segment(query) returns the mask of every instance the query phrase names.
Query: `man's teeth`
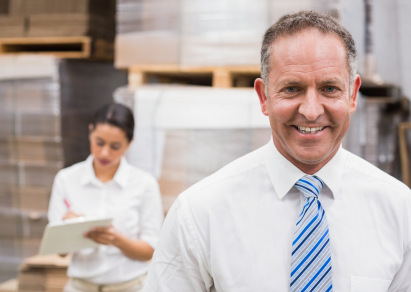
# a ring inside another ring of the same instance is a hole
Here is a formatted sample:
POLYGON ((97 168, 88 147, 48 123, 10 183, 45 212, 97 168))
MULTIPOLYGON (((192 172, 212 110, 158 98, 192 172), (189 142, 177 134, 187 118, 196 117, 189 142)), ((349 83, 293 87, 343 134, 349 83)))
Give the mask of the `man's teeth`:
POLYGON ((301 126, 297 127, 299 132, 307 134, 311 134, 316 133, 324 129, 324 127, 315 127, 311 128, 307 127, 299 127, 301 126))

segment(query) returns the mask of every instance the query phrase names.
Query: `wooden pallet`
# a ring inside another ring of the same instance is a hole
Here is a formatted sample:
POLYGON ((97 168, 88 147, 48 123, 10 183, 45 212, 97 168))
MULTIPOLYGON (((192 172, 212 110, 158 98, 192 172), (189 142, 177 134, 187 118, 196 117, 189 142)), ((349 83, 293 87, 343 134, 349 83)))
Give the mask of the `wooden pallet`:
POLYGON ((407 132, 411 131, 411 122, 403 122, 398 125, 399 134, 399 141, 400 153, 401 163, 402 179, 404 183, 410 187, 411 187, 410 165, 409 160, 409 154, 410 156, 409 150, 410 146, 408 145, 407 138, 407 132))
POLYGON ((113 60, 113 44, 107 41, 98 39, 94 40, 90 37, 86 36, 77 36, 71 37, 27 37, 5 38, 0 38, 0 55, 31 54, 44 54, 53 55, 60 58, 78 58, 82 59, 85 58, 109 60, 113 60))
POLYGON ((255 79, 260 76, 260 66, 226 66, 204 67, 169 65, 149 65, 145 66, 136 66, 130 67, 128 72, 129 87, 137 87, 146 84, 152 83, 183 84, 202 85, 211 86, 219 88, 244 87, 252 87, 255 79))

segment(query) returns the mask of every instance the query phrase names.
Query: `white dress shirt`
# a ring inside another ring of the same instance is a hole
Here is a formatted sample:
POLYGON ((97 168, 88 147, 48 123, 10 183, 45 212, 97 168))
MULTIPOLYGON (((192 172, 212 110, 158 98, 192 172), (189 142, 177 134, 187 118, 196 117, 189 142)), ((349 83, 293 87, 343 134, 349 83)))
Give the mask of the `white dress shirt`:
MULTIPOLYGON (((132 166, 123 157, 113 180, 103 183, 96 178, 92 165, 93 157, 89 156, 87 160, 61 170, 55 177, 48 213, 49 221, 61 221, 68 209, 64 202, 65 198, 70 205, 70 209, 76 213, 94 217, 113 217, 113 227, 120 233, 130 238, 143 240, 154 248, 157 244, 158 236, 163 220, 163 214, 160 194, 157 181, 150 175, 132 166)), ((86 249, 73 253, 71 263, 68 270, 68 276, 83 279, 96 284, 110 284, 127 281, 146 273, 148 266, 147 262, 133 260, 127 257, 115 246, 100 245, 99 247, 86 249)))
MULTIPOLYGON (((149 272, 144 291, 205 291, 238 292, 289 291, 292 243, 295 226, 304 201, 294 185, 304 174, 281 155, 270 141, 267 145, 231 163, 181 194, 167 215, 149 272)), ((362 159, 341 148, 331 161, 315 174, 326 183, 318 198, 325 210, 330 234, 332 265, 333 291, 348 292, 411 291, 411 193, 408 187, 362 159)))

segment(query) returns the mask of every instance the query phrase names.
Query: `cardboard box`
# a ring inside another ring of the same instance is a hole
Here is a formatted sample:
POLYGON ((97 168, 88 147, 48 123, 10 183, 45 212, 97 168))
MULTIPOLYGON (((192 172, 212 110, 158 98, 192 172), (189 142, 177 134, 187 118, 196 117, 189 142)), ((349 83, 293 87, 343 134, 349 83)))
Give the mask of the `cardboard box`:
POLYGON ((60 169, 64 166, 62 161, 50 162, 40 162, 4 161, 0 161, 0 185, 9 185, 24 186, 47 187, 51 187, 55 176, 60 169))
MULTIPOLYGON (((2 106, 2 111, 8 112, 41 113, 59 113, 60 107, 60 95, 57 80, 46 78, 34 78, 32 79, 16 79, 9 81, 4 81, 0 82, 0 103, 2 106)), ((9 62, 5 60, 8 58, 0 58, 0 64, 3 65, 1 61, 4 61, 5 65, 18 66, 17 62, 13 65, 13 61, 9 62)), ((42 66, 41 62, 36 65, 42 66)))
POLYGON ((0 159, 19 162, 50 162, 54 161, 59 162, 63 160, 63 153, 61 139, 59 138, 54 139, 32 136, 10 136, 4 138, 0 137, 0 159))
POLYGON ((34 256, 26 259, 20 267, 18 277, 18 287, 19 291, 26 292, 30 291, 61 292, 68 280, 66 273, 66 271, 70 261, 70 257, 61 257, 57 255, 51 255, 49 256, 34 256))
POLYGON ((110 14, 114 15, 115 7, 115 0, 72 0, 68 1, 64 0, 11 0, 9 4, 9 13, 12 15, 30 15, 50 13, 83 13, 110 14))
POLYGON ((47 218, 45 213, 39 212, 28 212, 22 211, 18 209, 0 209, 0 238, 14 238, 12 239, 30 238, 41 239, 44 229, 48 222, 47 218))
POLYGON ((18 209, 22 211, 35 211, 46 212, 48 208, 49 200, 51 192, 51 186, 46 187, 21 186, 10 184, 4 183, 0 185, 0 206, 4 208, 11 208, 18 209))
POLYGON ((93 14, 67 13, 65 14, 37 14, 28 16, 28 22, 27 35, 32 37, 59 36, 81 36, 85 35, 97 38, 112 40, 114 40, 114 23, 110 22, 110 19, 103 16, 93 14))
POLYGON ((25 35, 26 29, 26 24, 25 17, 21 16, 2 16, 2 14, 0 14, 0 37, 4 38, 13 37, 21 37, 25 35))
POLYGON ((31 186, 23 187, 14 187, 13 207, 25 211, 34 211, 47 212, 48 208, 51 191, 51 187, 35 187, 31 186))
POLYGON ((141 65, 151 65, 155 64, 168 65, 174 65, 179 63, 179 46, 180 46, 178 33, 163 31, 159 32, 155 31, 153 32, 149 32, 133 33, 116 35, 115 44, 115 66, 118 68, 126 68, 132 65, 138 64, 141 65))

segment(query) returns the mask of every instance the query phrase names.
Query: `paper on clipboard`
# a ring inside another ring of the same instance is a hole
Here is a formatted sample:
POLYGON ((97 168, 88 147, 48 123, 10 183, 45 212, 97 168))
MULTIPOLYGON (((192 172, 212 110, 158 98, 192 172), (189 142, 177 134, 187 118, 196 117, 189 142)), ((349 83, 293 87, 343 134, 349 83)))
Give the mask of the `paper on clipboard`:
POLYGON ((60 222, 52 222, 47 225, 43 234, 39 252, 39 255, 68 253, 80 250, 86 248, 96 247, 99 246, 97 243, 83 236, 84 233, 94 227, 99 227, 110 226, 112 222, 112 218, 101 218, 97 219, 95 218, 80 217, 71 219, 60 222))

